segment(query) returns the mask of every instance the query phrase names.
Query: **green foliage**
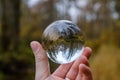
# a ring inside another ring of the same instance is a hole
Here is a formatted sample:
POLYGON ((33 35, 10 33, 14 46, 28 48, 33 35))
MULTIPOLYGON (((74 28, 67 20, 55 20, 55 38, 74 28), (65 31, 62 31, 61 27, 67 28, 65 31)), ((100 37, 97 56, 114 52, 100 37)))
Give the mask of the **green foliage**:
POLYGON ((1 63, 0 70, 0 79, 3 80, 33 80, 34 78, 34 58, 32 52, 30 48, 24 44, 25 45, 20 45, 20 49, 19 52, 12 51, 8 51, 5 53, 1 53, 0 56, 0 65, 1 63))
POLYGON ((116 0, 116 4, 115 8, 119 15, 120 15, 120 1, 118 0, 116 0))

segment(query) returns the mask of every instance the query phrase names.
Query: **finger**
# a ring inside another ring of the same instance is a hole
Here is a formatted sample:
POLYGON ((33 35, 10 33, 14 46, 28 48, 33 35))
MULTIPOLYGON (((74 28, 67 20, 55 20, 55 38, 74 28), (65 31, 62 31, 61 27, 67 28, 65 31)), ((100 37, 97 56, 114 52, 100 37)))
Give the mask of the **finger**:
POLYGON ((92 52, 92 49, 89 47, 85 47, 85 48, 82 55, 86 56, 87 58, 88 60, 92 52))
POLYGON ((84 64, 80 64, 79 68, 79 72, 77 76, 76 80, 93 80, 92 75, 90 68, 91 67, 89 67, 84 64))
POLYGON ((35 80, 45 80, 45 78, 49 76, 50 72, 49 70, 49 66, 48 59, 42 47, 39 43, 40 42, 34 41, 32 41, 31 44, 30 44, 33 51, 35 57, 36 69, 36 73, 35 80))
POLYGON ((57 69, 53 74, 53 76, 57 76, 63 78, 65 78, 67 73, 72 65, 74 63, 72 62, 73 63, 64 64, 60 65, 57 69))
MULTIPOLYGON (((75 62, 73 62, 68 64, 63 64, 52 74, 56 76, 59 76, 59 77, 64 78, 65 78, 67 73, 67 74, 71 66, 72 66, 73 63, 75 62)), ((91 49, 88 47, 88 48, 85 48, 84 52, 83 52, 83 55, 85 55, 86 57, 89 57, 91 53, 91 49)), ((82 61, 80 60, 82 62, 85 63, 86 65, 89 65, 88 62, 85 62, 86 60, 84 61, 84 59, 82 61)), ((78 63, 79 66, 79 59, 78 62, 75 63, 78 63)), ((84 57, 85 58, 85 57, 84 57)))
POLYGON ((84 50, 84 51, 82 55, 83 56, 79 56, 81 57, 77 59, 72 66, 70 70, 67 74, 66 76, 71 79, 74 80, 76 77, 78 73, 79 69, 78 65, 79 67, 79 63, 80 65, 82 63, 87 65, 88 67, 89 65, 89 61, 88 63, 87 57, 88 59, 91 54, 91 49, 88 47, 87 46, 84 50))
POLYGON ((71 80, 75 80, 79 70, 79 65, 82 63, 88 66, 89 66, 89 63, 86 57, 82 55, 81 57, 76 60, 70 69, 66 76, 68 78, 71 80))

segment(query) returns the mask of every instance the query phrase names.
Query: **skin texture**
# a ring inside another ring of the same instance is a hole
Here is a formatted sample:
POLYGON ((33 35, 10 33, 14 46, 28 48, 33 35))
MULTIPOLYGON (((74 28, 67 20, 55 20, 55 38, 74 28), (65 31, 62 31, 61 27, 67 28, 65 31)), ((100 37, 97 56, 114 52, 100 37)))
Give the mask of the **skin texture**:
POLYGON ((64 78, 66 78, 66 77, 70 79, 71 80, 93 80, 91 70, 89 64, 88 58, 90 57, 92 50, 88 47, 85 48, 81 56, 75 61, 71 63, 65 64, 60 65, 53 74, 50 74, 50 69, 48 59, 46 54, 40 43, 36 41, 32 41, 31 44, 30 44, 33 51, 35 57, 36 71, 35 76, 35 80, 68 80, 64 78))

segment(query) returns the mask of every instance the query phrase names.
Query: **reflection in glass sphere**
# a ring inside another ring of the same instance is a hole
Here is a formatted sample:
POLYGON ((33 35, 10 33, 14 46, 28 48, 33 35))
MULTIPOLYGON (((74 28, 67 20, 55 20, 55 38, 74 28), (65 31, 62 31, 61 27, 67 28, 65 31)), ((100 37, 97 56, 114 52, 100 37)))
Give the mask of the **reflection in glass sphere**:
POLYGON ((59 20, 57 21, 56 21, 51 24, 47 27, 43 33, 42 38, 42 45, 43 47, 46 51, 47 55, 50 59, 51 60, 56 63, 62 64, 69 63, 77 59, 82 54, 84 47, 84 37, 81 30, 78 28, 80 27, 78 27, 70 21, 66 20, 59 20))

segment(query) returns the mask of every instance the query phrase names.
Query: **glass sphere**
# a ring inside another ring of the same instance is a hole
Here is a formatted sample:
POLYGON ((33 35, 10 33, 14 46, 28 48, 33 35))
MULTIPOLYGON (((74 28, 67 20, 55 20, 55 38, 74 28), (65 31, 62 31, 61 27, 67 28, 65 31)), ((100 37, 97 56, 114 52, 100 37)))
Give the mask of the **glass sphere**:
POLYGON ((46 52, 48 57, 49 57, 49 59, 56 63, 62 64, 69 63, 77 59, 82 53, 84 49, 84 38, 83 34, 81 30, 78 26, 74 24, 70 21, 66 20, 59 20, 57 21, 56 21, 49 25, 44 31, 42 37, 42 45, 46 52))

